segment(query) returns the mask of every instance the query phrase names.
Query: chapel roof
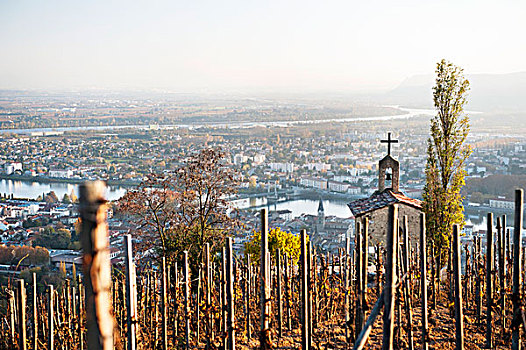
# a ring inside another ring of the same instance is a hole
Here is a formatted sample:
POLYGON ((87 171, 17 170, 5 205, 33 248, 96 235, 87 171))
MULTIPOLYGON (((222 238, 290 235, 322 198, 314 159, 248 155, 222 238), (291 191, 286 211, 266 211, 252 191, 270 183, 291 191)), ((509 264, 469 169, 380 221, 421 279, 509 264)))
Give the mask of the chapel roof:
POLYGON ((349 203, 348 206, 353 214, 355 216, 359 216, 375 210, 383 208, 392 204, 399 204, 397 203, 405 204, 420 210, 422 209, 422 201, 408 197, 401 192, 396 192, 389 188, 382 191, 377 191, 367 198, 355 200, 349 203))

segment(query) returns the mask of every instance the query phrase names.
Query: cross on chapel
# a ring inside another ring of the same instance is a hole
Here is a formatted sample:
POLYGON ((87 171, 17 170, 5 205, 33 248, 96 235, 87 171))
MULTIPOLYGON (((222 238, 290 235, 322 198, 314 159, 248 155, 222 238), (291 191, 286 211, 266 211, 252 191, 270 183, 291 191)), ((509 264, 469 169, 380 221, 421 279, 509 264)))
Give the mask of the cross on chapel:
POLYGON ((387 143, 388 147, 388 155, 390 155, 391 149, 391 143, 398 143, 399 141, 395 139, 391 139, 391 131, 390 133, 389 131, 387 140, 382 140, 379 142, 383 143, 387 143))

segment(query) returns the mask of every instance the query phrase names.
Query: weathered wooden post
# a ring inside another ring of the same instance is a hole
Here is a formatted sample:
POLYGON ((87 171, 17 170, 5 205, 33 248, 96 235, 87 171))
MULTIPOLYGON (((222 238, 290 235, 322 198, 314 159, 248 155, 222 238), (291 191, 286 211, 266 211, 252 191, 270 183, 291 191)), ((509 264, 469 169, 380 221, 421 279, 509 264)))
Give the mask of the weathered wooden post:
POLYGON ((32 300, 33 312, 32 316, 33 330, 33 350, 37 350, 38 348, 38 307, 37 302, 38 304, 37 287, 37 281, 36 274, 34 271, 32 274, 32 282, 33 296, 32 300))
MULTIPOLYGON (((313 289, 314 293, 311 299, 312 300, 311 305, 311 316, 312 330, 318 327, 319 317, 319 302, 318 279, 318 257, 315 249, 312 249, 311 259, 312 265, 311 269, 312 273, 312 283, 311 288, 313 289)), ((339 279, 341 282, 341 265, 340 265, 339 279)), ((341 254, 339 259, 337 264, 340 264, 341 259, 341 254)), ((334 262, 333 269, 335 269, 335 264, 334 262)), ((309 246, 312 248, 312 245, 309 246)))
POLYGON ((162 268, 161 275, 161 297, 162 329, 162 349, 165 350, 169 347, 168 346, 167 313, 167 289, 166 266, 166 260, 164 256, 162 258, 161 270, 162 268))
POLYGON ((196 343, 199 344, 200 338, 200 321, 201 289, 201 283, 203 272, 200 266, 198 270, 197 287, 197 291, 195 299, 195 318, 196 322, 195 333, 196 343))
POLYGON ((79 188, 80 198, 80 204, 79 208, 82 225, 81 242, 82 242, 86 297, 87 329, 88 327, 87 340, 89 349, 113 349, 113 340, 114 320, 111 308, 111 271, 107 221, 106 223, 107 209, 105 195, 106 186, 103 181, 84 182, 79 188))
POLYGON ((12 344, 15 344, 16 340, 15 333, 15 308, 16 302, 15 297, 15 293, 12 289, 7 291, 9 298, 9 327, 10 337, 12 344))
POLYGON ((83 323, 84 315, 83 317, 84 309, 84 303, 85 301, 83 281, 81 276, 79 274, 78 278, 79 294, 79 317, 80 319, 78 331, 79 333, 79 349, 82 350, 84 349, 84 321, 83 323))
POLYGON ((360 327, 360 331, 362 330, 364 325, 366 321, 366 315, 365 310, 368 309, 367 301, 368 281, 368 267, 369 245, 368 236, 369 220, 367 217, 363 219, 362 228, 362 237, 361 241, 362 245, 361 277, 362 279, 361 284, 362 286, 360 307, 361 311, 360 320, 361 322, 360 327))
POLYGON ((313 313, 312 304, 312 243, 310 240, 307 245, 307 286, 308 284, 307 293, 307 302, 308 300, 307 309, 308 316, 307 318, 309 323, 308 328, 308 336, 309 350, 312 346, 313 322, 313 316, 312 318, 313 313))
POLYGON ((132 236, 128 234, 124 236, 126 260, 125 264, 126 266, 126 298, 127 320, 127 350, 136 350, 136 331, 137 315, 136 292, 136 277, 134 271, 132 240, 132 236))
POLYGON ((483 288, 482 283, 483 283, 483 279, 481 275, 481 269, 483 265, 482 260, 483 262, 482 253, 482 242, 480 237, 476 237, 476 242, 475 242, 477 253, 475 267, 476 265, 476 311, 478 323, 482 326, 482 292, 483 288))
MULTIPOLYGON (((345 315, 345 329, 346 341, 349 341, 349 335, 350 309, 349 311, 350 297, 349 283, 350 277, 349 269, 350 255, 350 240, 347 235, 345 243, 345 262, 344 266, 345 276, 344 283, 345 299, 344 303, 345 315)), ((377 273, 378 275, 378 270, 377 273)))
POLYGON ((234 287, 233 264, 233 256, 232 241, 232 237, 228 237, 227 240, 226 254, 227 264, 226 274, 227 286, 226 290, 227 292, 227 307, 228 311, 227 330, 228 341, 227 342, 227 350, 235 350, 235 321, 234 298, 234 287))
POLYGON ((514 222, 513 245, 513 294, 512 298, 513 302, 513 307, 512 350, 521 350, 520 324, 521 318, 521 289, 522 285, 521 276, 522 271, 521 262, 521 255, 523 216, 523 190, 518 188, 515 192, 515 209, 514 222))
POLYGON ((345 239, 345 245, 344 266, 345 276, 343 288, 345 292, 345 299, 344 306, 345 314, 345 339, 349 342, 349 320, 350 318, 349 309, 349 259, 350 241, 348 235, 345 239))
POLYGON ((54 348, 54 293, 54 289, 53 285, 49 285, 48 296, 48 334, 48 350, 53 350, 54 348))
POLYGON ((222 259, 220 280, 221 286, 220 285, 221 290, 220 297, 221 303, 221 314, 222 320, 221 325, 221 329, 224 335, 224 341, 223 346, 226 347, 227 323, 227 309, 226 311, 227 303, 227 298, 226 291, 227 287, 226 280, 226 248, 222 246, 222 253, 221 255, 222 259))
MULTIPOLYGON (((396 288, 395 303, 395 315, 394 317, 396 322, 394 330, 394 346, 399 347, 401 343, 402 323, 402 299, 403 285, 400 285, 399 288, 396 288)), ((401 231, 400 220, 398 220, 397 233, 397 240, 398 244, 396 248, 397 258, 396 273, 397 273, 395 281, 398 281, 403 275, 402 271, 402 266, 403 262, 401 244, 402 240, 401 231)))
POLYGON ((301 290, 301 310, 302 350, 309 350, 309 346, 310 342, 308 338, 310 333, 308 328, 310 323, 308 319, 308 280, 307 245, 307 234, 305 229, 301 229, 301 234, 301 290))
POLYGON ((386 246, 387 252, 386 278, 384 292, 385 303, 384 310, 384 320, 383 329, 382 350, 393 350, 394 311, 395 304, 394 299, 396 292, 396 274, 398 242, 397 241, 398 213, 398 206, 394 204, 389 206, 388 213, 387 242, 386 246))
POLYGON ((493 269, 493 214, 488 212, 487 216, 486 257, 486 347, 490 349, 492 348, 492 315, 493 295, 492 291, 493 287, 492 277, 493 269))
POLYGON ((212 278, 212 271, 210 261, 210 247, 209 243, 205 243, 205 258, 206 280, 206 308, 208 316, 207 317, 207 349, 209 349, 211 340, 213 337, 213 317, 211 307, 211 300, 212 278))
POLYGON ((183 261, 184 285, 184 300, 185 334, 185 349, 189 350, 190 346, 190 279, 189 274, 188 255, 188 251, 184 251, 183 261))
POLYGON ((260 262, 260 281, 261 279, 260 300, 261 313, 260 322, 260 349, 263 350, 269 349, 272 347, 270 327, 271 313, 271 280, 269 270, 270 262, 268 258, 268 222, 267 209, 263 208, 260 212, 261 218, 261 239, 260 262))
POLYGON ((498 249, 499 251, 499 275, 500 307, 501 320, 502 330, 506 329, 506 292, 505 294, 506 286, 506 256, 505 258, 506 250, 506 217, 507 216, 503 215, 501 220, 498 221, 499 227, 498 235, 499 245, 498 249))
POLYGON ((281 250, 277 248, 277 254, 276 252, 277 257, 276 261, 277 283, 277 297, 278 325, 278 335, 281 339, 282 335, 282 300, 282 287, 281 282, 282 278, 281 265, 281 250))
POLYGON ((27 350, 26 323, 26 292, 23 279, 17 280, 17 300, 18 304, 17 308, 18 316, 18 332, 19 350, 27 350))
POLYGON ((73 320, 76 320, 77 318, 77 302, 76 304, 77 296, 76 287, 77 286, 73 285, 71 287, 71 293, 72 311, 72 316, 73 320))
POLYGON ((459 227, 456 223, 453 227, 453 259, 454 281, 454 287, 455 291, 454 295, 455 309, 456 342, 456 350, 464 350, 463 318, 462 302, 461 274, 461 263, 460 240, 460 236, 459 227))
POLYGON ((226 309, 227 305, 226 277, 226 248, 222 246, 222 252, 221 256, 222 260, 221 268, 220 281, 220 286, 221 290, 220 293, 221 299, 220 297, 221 305, 221 329, 224 335, 223 340, 223 347, 226 347, 227 322, 227 313, 226 309))
POLYGON ((290 305, 291 292, 289 264, 289 258, 287 253, 285 253, 284 258, 285 280, 285 292, 286 312, 287 328, 290 332, 291 328, 292 321, 291 312, 291 303, 290 305))
POLYGON ((421 281, 420 280, 421 288, 421 307, 422 323, 421 321, 422 329, 422 348, 425 350, 429 349, 428 312, 427 283, 427 250, 426 227, 426 221, 425 214, 421 212, 420 219, 420 265, 421 269, 420 273, 421 281))
POLYGON ((247 254, 247 266, 245 286, 245 292, 246 298, 245 302, 246 318, 246 325, 245 323, 246 330, 246 334, 247 340, 250 340, 251 336, 251 329, 250 331, 251 323, 251 319, 250 315, 251 305, 250 294, 251 296, 251 282, 252 278, 251 273, 251 264, 250 254, 247 254))
POLYGON ((410 261, 409 256, 410 252, 409 247, 409 231, 408 218, 406 215, 403 217, 404 249, 403 253, 404 263, 404 272, 408 274, 405 279, 405 286, 404 295, 406 310, 406 314, 408 321, 408 330, 407 332, 408 336, 409 350, 414 350, 413 331, 413 324, 411 298, 411 280, 410 261))
MULTIPOLYGON (((369 245, 368 236, 369 220, 366 216, 363 220, 362 237, 362 261, 361 265, 362 269, 362 309, 365 310, 367 307, 367 302, 368 268, 369 245)), ((363 312, 362 317, 363 315, 363 322, 365 322, 365 313, 363 312)))
POLYGON ((359 337, 363 324, 363 312, 362 308, 363 280, 362 275, 363 271, 362 268, 363 258, 362 241, 363 243, 362 234, 361 221, 356 220, 355 227, 355 257, 356 283, 355 290, 356 294, 355 300, 356 304, 355 317, 355 338, 359 337))
POLYGON ((382 288, 382 270, 383 266, 382 257, 383 252, 379 244, 377 245, 376 246, 376 272, 377 288, 377 292, 378 296, 381 292, 382 288))

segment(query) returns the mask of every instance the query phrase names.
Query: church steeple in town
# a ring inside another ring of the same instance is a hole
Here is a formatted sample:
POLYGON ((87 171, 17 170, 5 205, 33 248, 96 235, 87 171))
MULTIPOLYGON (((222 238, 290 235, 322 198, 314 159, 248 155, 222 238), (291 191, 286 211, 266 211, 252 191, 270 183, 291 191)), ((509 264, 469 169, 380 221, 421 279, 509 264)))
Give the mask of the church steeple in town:
POLYGON ((321 198, 320 198, 318 207, 317 226, 317 231, 319 232, 323 231, 323 230, 325 226, 325 216, 323 203, 321 198))

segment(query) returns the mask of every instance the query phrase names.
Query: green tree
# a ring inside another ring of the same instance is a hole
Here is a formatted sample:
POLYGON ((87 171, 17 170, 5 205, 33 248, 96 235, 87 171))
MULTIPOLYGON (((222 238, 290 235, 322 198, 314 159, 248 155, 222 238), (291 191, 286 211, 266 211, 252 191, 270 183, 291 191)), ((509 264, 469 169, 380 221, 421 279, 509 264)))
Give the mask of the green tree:
POLYGON ((72 240, 71 239, 71 233, 68 229, 60 228, 56 230, 51 226, 48 226, 43 229, 44 230, 35 236, 35 240, 33 242, 33 246, 40 246, 51 249, 67 249, 71 247, 72 240))
POLYGON ((62 203, 69 204, 71 203, 71 200, 68 194, 67 193, 65 194, 64 195, 62 199, 62 203))
POLYGON ((463 69, 443 60, 437 64, 435 85, 433 89, 433 96, 434 104, 437 114, 431 119, 430 136, 428 140, 426 175, 426 183, 423 195, 423 209, 426 214, 426 221, 430 242, 435 247, 434 251, 441 264, 446 260, 453 224, 463 225, 464 221, 461 190, 465 182, 465 172, 464 165, 471 152, 471 147, 465 144, 469 131, 469 119, 463 109, 466 102, 466 95, 469 89, 469 82, 463 76, 463 69))
MULTIPOLYGON (((286 253, 292 259, 294 264, 297 264, 300 257, 301 249, 301 239, 299 235, 294 235, 293 233, 281 230, 279 227, 270 230, 268 234, 268 248, 273 258, 276 259, 277 249, 280 249, 283 255, 286 253)), ((255 263, 260 260, 261 238, 261 231, 254 231, 249 241, 245 242, 245 252, 251 255, 251 260, 255 263)))

